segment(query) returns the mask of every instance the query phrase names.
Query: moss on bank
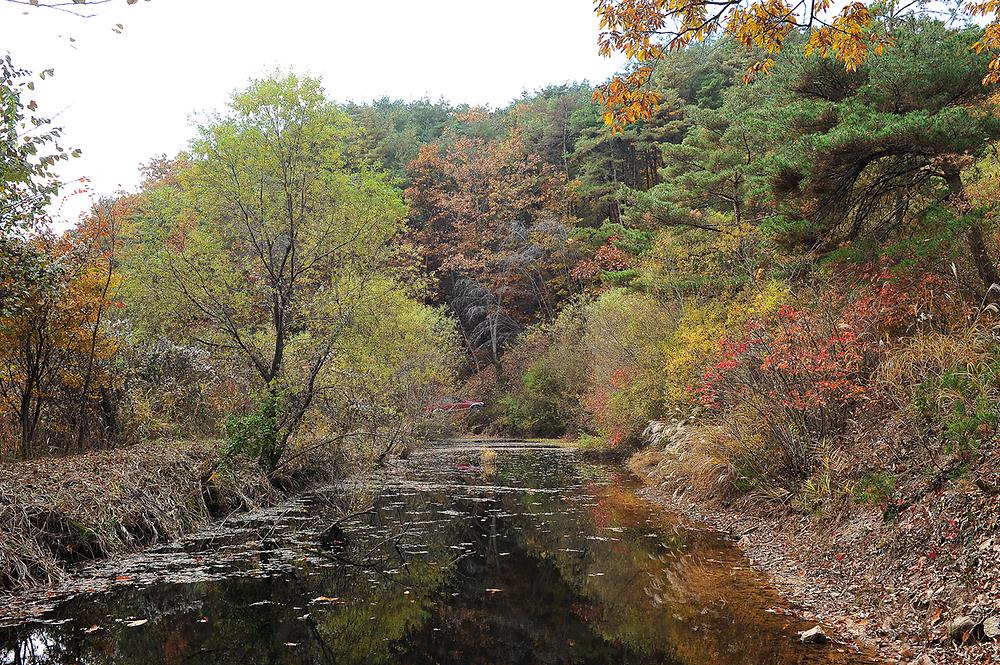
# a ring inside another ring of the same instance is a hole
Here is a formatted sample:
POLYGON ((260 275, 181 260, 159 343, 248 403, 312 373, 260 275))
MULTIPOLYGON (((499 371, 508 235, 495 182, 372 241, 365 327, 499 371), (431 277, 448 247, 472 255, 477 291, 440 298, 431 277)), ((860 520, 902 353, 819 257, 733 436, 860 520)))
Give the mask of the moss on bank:
POLYGON ((231 513, 267 506, 285 498, 288 494, 333 478, 344 466, 336 451, 326 448, 304 451, 270 480, 252 461, 220 465, 220 443, 215 441, 160 442, 141 443, 127 448, 15 463, 0 468, 0 592, 41 584, 50 584, 63 578, 72 564, 130 552, 153 544, 169 541, 231 513))

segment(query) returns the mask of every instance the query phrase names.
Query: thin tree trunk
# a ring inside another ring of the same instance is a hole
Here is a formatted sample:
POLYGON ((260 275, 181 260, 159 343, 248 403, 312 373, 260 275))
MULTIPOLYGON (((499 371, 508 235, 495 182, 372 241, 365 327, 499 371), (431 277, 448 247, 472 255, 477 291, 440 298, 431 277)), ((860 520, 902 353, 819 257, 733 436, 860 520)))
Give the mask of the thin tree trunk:
MULTIPOLYGON (((985 289, 987 300, 996 300, 997 296, 993 295, 994 285, 1000 285, 1000 274, 988 251, 981 227, 977 221, 973 220, 968 227, 965 237, 971 258, 985 289)), ((972 207, 965 194, 960 172, 957 168, 948 171, 945 176, 950 190, 949 200, 956 214, 962 216, 969 214, 972 207)))
POLYGON ((113 253, 108 258, 108 269, 105 277, 94 323, 90 336, 86 371, 80 396, 80 400, 77 418, 77 424, 76 449, 82 451, 84 447, 84 439, 86 430, 89 395, 93 378, 97 345, 107 297, 110 290, 113 277, 113 253))
POLYGON ((21 435, 21 453, 22 459, 26 460, 30 458, 31 446, 31 440, 33 437, 33 429, 31 426, 31 402, 30 395, 32 391, 30 381, 21 397, 19 416, 21 435))
POLYGON ((992 300, 997 298, 992 295, 993 285, 1000 285, 1000 276, 994 263, 989 255, 980 225, 973 221, 966 233, 966 239, 974 264, 987 292, 987 299, 992 300))
POLYGON ((40 350, 32 349, 31 338, 35 331, 31 331, 23 344, 23 348, 25 363, 25 378, 22 388, 19 410, 19 417, 22 458, 26 460, 30 458, 32 445, 40 412, 39 405, 40 397, 33 399, 39 384, 41 358, 37 355, 40 350))

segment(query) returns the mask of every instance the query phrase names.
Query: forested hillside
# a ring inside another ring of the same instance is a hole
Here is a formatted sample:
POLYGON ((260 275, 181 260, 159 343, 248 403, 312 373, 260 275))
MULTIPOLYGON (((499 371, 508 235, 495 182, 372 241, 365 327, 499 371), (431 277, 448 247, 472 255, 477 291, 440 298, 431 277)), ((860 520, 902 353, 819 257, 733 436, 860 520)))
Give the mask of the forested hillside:
POLYGON ((746 84, 743 76, 755 56, 724 39, 671 54, 655 68, 655 90, 663 100, 655 116, 615 132, 607 127, 589 86, 573 85, 545 88, 493 113, 430 103, 381 102, 348 110, 405 189, 409 212, 408 236, 430 281, 430 303, 444 306, 455 317, 467 355, 460 373, 467 389, 485 398, 490 426, 513 435, 597 437, 613 446, 635 443, 649 420, 691 419, 707 434, 704 453, 738 488, 795 493, 854 440, 873 462, 904 451, 931 463, 945 455, 960 467, 973 461, 996 425, 993 343, 996 161, 991 146, 1000 131, 993 88, 980 82, 987 58, 967 48, 982 31, 949 28, 932 19, 911 19, 892 26, 894 46, 850 73, 835 61, 803 55, 804 40, 785 47, 771 74, 746 84))
MULTIPOLYGON (((529 94, 499 112, 452 110, 449 121, 418 125, 431 104, 381 103, 354 113, 389 156, 403 140, 414 159, 398 166, 410 208, 408 231, 431 281, 431 303, 444 305, 456 320, 466 355, 458 376, 464 392, 487 403, 468 425, 505 436, 575 437, 583 447, 626 454, 647 445, 630 466, 664 491, 663 500, 701 518, 731 530, 743 523, 750 553, 790 586, 794 597, 828 617, 876 616, 883 627, 848 619, 840 628, 878 644, 929 639, 976 642, 995 609, 998 470, 996 462, 1000 358, 997 354, 997 141, 1000 129, 995 85, 982 77, 990 57, 969 47, 984 34, 977 27, 955 28, 928 17, 884 22, 893 44, 848 71, 840 61, 815 57, 805 36, 790 35, 767 76, 746 77, 761 56, 727 39, 689 45, 656 61, 647 90, 661 101, 650 117, 609 128, 603 104, 586 85, 555 87, 529 94)), ((987 651, 960 655, 976 663, 987 651)))
MULTIPOLYGON (((0 527, 19 536, 0 541, 0 588, 51 580, 65 564, 167 540, 221 515, 270 504, 298 489, 409 454, 417 441, 452 434, 500 438, 564 438, 607 458, 632 459, 631 468, 705 520, 754 515, 772 536, 791 523, 809 538, 835 533, 812 551, 814 567, 868 592, 866 611, 892 574, 899 621, 888 641, 946 632, 956 644, 984 640, 997 597, 1000 393, 1000 93, 996 55, 1000 29, 884 6, 849 5, 831 25, 776 20, 780 3, 763 3, 725 28, 687 4, 600 0, 601 49, 626 53, 629 67, 611 81, 565 83, 527 92, 501 109, 422 99, 345 102, 324 89, 321 79, 278 68, 232 93, 224 109, 196 116, 186 148, 173 155, 150 156, 135 192, 103 192, 75 226, 56 219, 60 166, 77 155, 32 95, 52 72, 27 72, 12 55, 0 60, 0 267, 0 527), (677 34, 643 23, 652 7, 683 19, 677 34), (437 412, 456 399, 485 405, 460 416, 437 412), (79 506, 79 477, 105 484, 79 506)), ((977 16, 997 11, 995 2, 966 8, 977 16)))
MULTIPOLYGON (((187 151, 148 162, 140 192, 106 198, 69 233, 44 232, 43 211, 54 191, 53 165, 72 156, 59 145, 58 129, 24 138, 5 163, 13 206, 5 209, 4 227, 39 230, 23 242, 4 242, 12 270, 4 282, 4 457, 86 450, 153 436, 196 436, 224 430, 231 444, 273 470, 291 441, 408 421, 448 386, 453 369, 461 391, 488 403, 474 427, 514 435, 590 437, 613 447, 636 443, 649 420, 689 419, 705 432, 703 456, 725 472, 729 486, 795 494, 854 441, 875 461, 904 451, 933 461, 948 457, 947 474, 968 466, 996 427, 994 349, 997 164, 991 144, 1000 131, 993 85, 980 80, 990 57, 969 47, 983 32, 914 16, 885 23, 894 44, 849 71, 838 60, 816 57, 804 35, 789 34, 770 74, 746 80, 759 54, 725 38, 688 46, 656 61, 651 86, 660 103, 653 116, 617 128, 589 84, 550 86, 494 111, 427 100, 336 105, 313 79, 281 72, 233 94, 228 111, 201 119, 187 151)), ((6 60, 8 132, 22 122, 50 126, 26 100, 34 79, 6 60)))

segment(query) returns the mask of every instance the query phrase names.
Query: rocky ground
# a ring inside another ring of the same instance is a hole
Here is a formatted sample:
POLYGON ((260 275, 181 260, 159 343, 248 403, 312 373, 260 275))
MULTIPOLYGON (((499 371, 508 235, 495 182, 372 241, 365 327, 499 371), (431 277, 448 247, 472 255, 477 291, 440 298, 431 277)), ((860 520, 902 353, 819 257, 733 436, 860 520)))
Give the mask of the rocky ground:
MULTIPOLYGON (((858 505, 846 500, 810 515, 748 497, 729 504, 698 495, 682 473, 673 471, 673 456, 652 450, 637 455, 629 465, 648 482, 647 497, 730 535, 757 569, 769 574, 778 588, 806 618, 824 625, 833 637, 858 643, 891 663, 927 665, 1000 663, 1000 498, 969 480, 959 480, 899 505, 891 514, 883 508, 858 505)), ((996 480, 996 469, 991 466, 978 471, 996 480)))

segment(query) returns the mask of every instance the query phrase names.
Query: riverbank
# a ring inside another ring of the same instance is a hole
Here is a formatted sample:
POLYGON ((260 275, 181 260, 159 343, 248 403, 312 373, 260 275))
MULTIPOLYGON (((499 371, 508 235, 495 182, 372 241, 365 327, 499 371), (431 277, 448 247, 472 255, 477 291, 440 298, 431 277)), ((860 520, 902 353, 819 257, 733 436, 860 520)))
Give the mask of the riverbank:
MULTIPOLYGON (((894 663, 927 665, 1000 663, 997 619, 1000 615, 1000 513, 997 497, 981 491, 973 482, 958 480, 917 495, 898 511, 840 500, 806 514, 784 504, 750 496, 728 501, 695 488, 675 454, 660 446, 654 446, 633 456, 628 466, 648 484, 645 497, 729 534, 756 568, 770 575, 781 593, 799 607, 804 617, 827 626, 836 637, 854 641, 894 663)), ((995 451, 985 451, 984 459, 996 459, 995 451)))
POLYGON ((33 586, 51 585, 64 579, 72 565, 133 552, 153 544, 166 542, 207 525, 227 515, 272 505, 296 492, 328 480, 341 471, 342 459, 330 448, 314 449, 297 456, 270 481, 258 466, 249 460, 220 466, 220 441, 149 442, 125 448, 7 464, 0 469, 0 592, 22 591, 33 586))
POLYGON ((636 497, 637 483, 619 467, 587 463, 571 451, 546 442, 442 441, 431 443, 372 472, 301 494, 272 508, 236 516, 165 546, 86 567, 67 585, 69 593, 8 620, 0 616, 0 663, 44 662, 50 665, 209 662, 219 665, 266 662, 335 662, 339 664, 544 662, 549 663, 684 663, 688 665, 872 665, 868 657, 840 644, 802 645, 794 634, 813 625, 770 609, 784 605, 762 576, 746 568, 738 552, 710 532, 636 497))

